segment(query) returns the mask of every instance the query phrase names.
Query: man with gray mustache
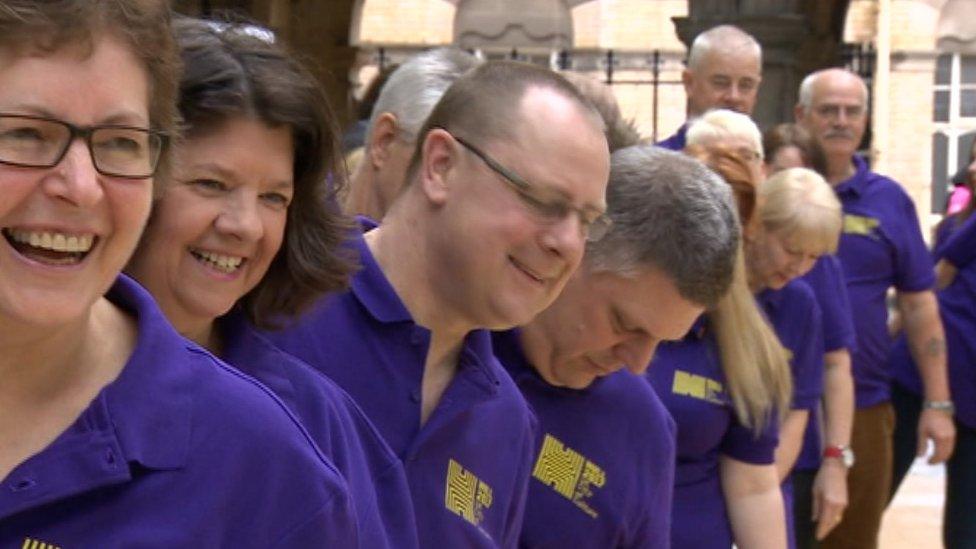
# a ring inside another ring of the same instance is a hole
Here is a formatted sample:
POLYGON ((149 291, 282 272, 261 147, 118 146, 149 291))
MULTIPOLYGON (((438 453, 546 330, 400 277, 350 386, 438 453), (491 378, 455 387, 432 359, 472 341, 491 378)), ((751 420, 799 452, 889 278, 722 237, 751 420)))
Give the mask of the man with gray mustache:
POLYGON ((849 501, 844 519, 821 543, 821 547, 870 549, 876 547, 881 518, 890 490, 895 415, 891 390, 891 371, 886 362, 891 343, 887 327, 886 293, 893 285, 903 327, 924 386, 924 402, 918 427, 919 453, 924 453, 928 439, 936 445, 931 463, 943 462, 951 454, 955 436, 947 377, 944 335, 933 287, 935 279, 932 264, 923 240, 913 202, 898 183, 869 169, 865 160, 855 154, 866 127, 868 89, 860 77, 842 68, 818 71, 804 78, 795 112, 797 123, 807 129, 825 152, 827 177, 843 205, 844 227, 837 254, 845 270, 858 345, 852 356, 856 407, 850 446, 856 459, 848 474, 849 501))

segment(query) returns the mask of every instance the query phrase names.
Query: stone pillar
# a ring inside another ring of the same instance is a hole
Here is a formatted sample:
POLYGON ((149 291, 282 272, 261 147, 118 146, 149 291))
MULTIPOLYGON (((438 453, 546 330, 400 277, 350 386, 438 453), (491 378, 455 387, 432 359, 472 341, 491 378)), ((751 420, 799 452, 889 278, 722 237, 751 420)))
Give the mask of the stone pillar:
POLYGON ((573 45, 573 22, 569 4, 564 0, 458 0, 455 17, 454 32, 454 43, 462 48, 501 51, 517 50, 528 53, 541 53, 569 48, 573 45))

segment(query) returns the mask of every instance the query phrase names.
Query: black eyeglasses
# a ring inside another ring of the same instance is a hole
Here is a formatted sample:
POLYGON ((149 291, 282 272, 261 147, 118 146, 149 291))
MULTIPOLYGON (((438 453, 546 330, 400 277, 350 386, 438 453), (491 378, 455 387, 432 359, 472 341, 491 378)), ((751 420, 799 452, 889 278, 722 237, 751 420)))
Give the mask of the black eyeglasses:
POLYGON ((156 171, 161 154, 168 141, 166 134, 149 129, 123 125, 101 125, 81 127, 60 120, 44 117, 13 114, 0 114, 0 163, 14 166, 34 168, 51 168, 60 163, 76 138, 83 138, 88 147, 93 164, 98 173, 108 176, 133 179, 142 179, 152 177, 156 171))
POLYGON ((612 223, 610 218, 604 213, 594 209, 587 210, 576 208, 565 201, 559 200, 547 200, 537 196, 532 185, 516 174, 461 137, 451 134, 454 139, 481 160, 491 169, 499 175, 513 189, 530 211, 543 221, 550 223, 557 222, 567 218, 571 213, 575 213, 579 218, 582 235, 589 241, 598 241, 607 233, 612 223))

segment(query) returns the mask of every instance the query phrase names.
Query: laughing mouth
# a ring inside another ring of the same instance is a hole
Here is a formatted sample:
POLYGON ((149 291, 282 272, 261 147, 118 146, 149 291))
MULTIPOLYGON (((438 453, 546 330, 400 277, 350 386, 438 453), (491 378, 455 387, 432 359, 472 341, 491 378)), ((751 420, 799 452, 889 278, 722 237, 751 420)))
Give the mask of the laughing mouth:
POLYGON ((92 233, 71 234, 55 231, 41 231, 7 228, 2 229, 3 235, 10 244, 20 255, 42 264, 59 266, 74 265, 82 262, 98 241, 98 237, 92 233))
POLYGON ((244 263, 246 263, 246 258, 239 256, 226 255, 195 248, 190 248, 189 251, 192 256, 206 266, 225 274, 230 274, 239 270, 244 263))

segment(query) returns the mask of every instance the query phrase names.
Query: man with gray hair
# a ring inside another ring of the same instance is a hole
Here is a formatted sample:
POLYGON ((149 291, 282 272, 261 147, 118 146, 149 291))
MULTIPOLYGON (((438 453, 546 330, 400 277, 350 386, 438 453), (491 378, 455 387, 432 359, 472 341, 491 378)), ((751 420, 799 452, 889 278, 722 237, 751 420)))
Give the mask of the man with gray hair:
POLYGON ((521 328, 493 334, 494 350, 536 413, 543 433, 537 448, 520 546, 533 547, 602 547, 665 548, 670 546, 670 523, 675 464, 675 424, 649 383, 633 374, 643 374, 659 341, 681 339, 704 310, 722 297, 731 283, 740 232, 730 187, 698 161, 647 143, 618 150, 611 156, 611 174, 607 192, 609 231, 601 240, 588 243, 582 264, 553 304, 521 328), (579 471, 565 470, 566 459, 576 460, 579 471))
MULTIPOLYGON (((686 69, 682 72, 682 81, 687 99, 686 108, 688 120, 697 117, 712 109, 721 108, 732 110, 748 115, 752 114, 761 80, 762 58, 761 46, 751 35, 732 25, 720 25, 703 32, 696 37, 689 51, 686 69)), ((658 143, 662 147, 680 151, 685 145, 686 122, 670 137, 658 143)))
POLYGON ((383 86, 370 118, 362 157, 351 177, 349 190, 344 202, 344 209, 347 213, 367 216, 380 221, 404 184, 407 165, 413 153, 418 131, 445 90, 457 79, 480 63, 474 56, 456 48, 438 48, 414 56, 395 71, 383 86))
POLYGON ((843 69, 833 68, 816 72, 804 78, 795 110, 796 119, 820 145, 826 159, 826 179, 832 184, 844 210, 844 227, 837 254, 843 266, 854 317, 857 347, 852 356, 856 404, 850 448, 838 448, 824 459, 849 467, 849 505, 843 519, 824 541, 822 547, 869 549, 876 547, 881 517, 890 492, 895 414, 892 404, 892 375, 887 360, 892 341, 887 326, 886 292, 894 286, 901 322, 920 374, 914 382, 924 396, 916 437, 919 455, 923 455, 928 439, 934 443, 935 451, 930 463, 944 462, 952 452, 955 436, 946 368, 945 340, 936 298, 932 290, 935 280, 932 263, 920 231, 916 209, 910 197, 896 181, 871 171, 863 158, 855 155, 866 127, 868 90, 860 76, 843 69))

